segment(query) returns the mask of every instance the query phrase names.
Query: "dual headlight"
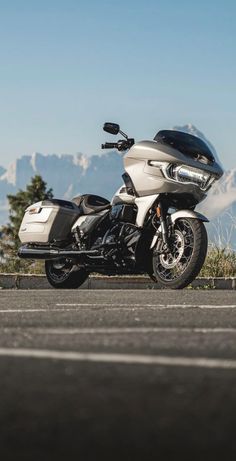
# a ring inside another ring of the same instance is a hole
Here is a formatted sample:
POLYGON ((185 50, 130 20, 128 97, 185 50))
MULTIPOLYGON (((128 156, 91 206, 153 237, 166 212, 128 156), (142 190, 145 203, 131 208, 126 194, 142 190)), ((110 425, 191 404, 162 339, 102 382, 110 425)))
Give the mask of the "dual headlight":
POLYGON ((206 190, 213 182, 215 178, 210 174, 203 170, 183 165, 171 164, 164 163, 155 161, 150 161, 150 165, 155 167, 159 167, 166 178, 169 179, 186 184, 194 184, 199 186, 202 190, 206 190))
POLYGON ((209 182, 212 177, 212 175, 202 170, 196 169, 191 167, 183 166, 175 165, 177 166, 172 166, 169 171, 170 176, 174 179, 179 182, 186 183, 193 183, 197 185, 202 189, 205 190, 209 184, 209 182))

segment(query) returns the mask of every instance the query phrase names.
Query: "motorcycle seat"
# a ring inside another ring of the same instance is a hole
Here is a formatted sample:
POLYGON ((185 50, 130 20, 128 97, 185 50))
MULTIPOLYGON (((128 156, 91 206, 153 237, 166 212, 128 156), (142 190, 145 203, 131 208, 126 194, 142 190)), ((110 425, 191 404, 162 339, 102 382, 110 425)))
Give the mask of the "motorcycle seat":
POLYGON ((111 207, 110 202, 106 199, 102 197, 95 195, 89 194, 85 194, 83 195, 77 196, 72 199, 72 202, 76 204, 80 210, 81 214, 86 215, 97 213, 104 210, 108 209, 111 207))

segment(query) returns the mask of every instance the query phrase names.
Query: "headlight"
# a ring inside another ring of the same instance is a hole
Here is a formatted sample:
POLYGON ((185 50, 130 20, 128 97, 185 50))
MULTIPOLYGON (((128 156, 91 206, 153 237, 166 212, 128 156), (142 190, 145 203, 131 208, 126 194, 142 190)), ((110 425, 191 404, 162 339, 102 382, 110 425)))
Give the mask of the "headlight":
POLYGON ((202 170, 189 167, 182 165, 172 165, 169 169, 169 174, 172 179, 174 179, 179 182, 186 183, 192 183, 198 185, 201 189, 205 190, 213 181, 212 175, 202 170))
POLYGON ((216 178, 212 175, 203 170, 192 167, 190 167, 183 165, 171 164, 166 162, 152 161, 154 160, 148 162, 149 165, 153 167, 159 168, 162 172, 166 179, 179 182, 185 184, 194 184, 199 186, 204 191, 208 189, 212 184, 216 178))

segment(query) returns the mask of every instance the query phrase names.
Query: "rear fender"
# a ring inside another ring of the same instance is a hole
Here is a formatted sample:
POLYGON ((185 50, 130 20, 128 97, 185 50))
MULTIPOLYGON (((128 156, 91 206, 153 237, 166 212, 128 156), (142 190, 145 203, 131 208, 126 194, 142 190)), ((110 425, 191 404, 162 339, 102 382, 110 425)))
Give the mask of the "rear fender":
MULTIPOLYGON (((180 210, 176 212, 175 212, 168 217, 169 223, 170 221, 173 225, 175 222, 175 221, 181 218, 186 218, 197 219, 203 222, 209 222, 209 220, 202 214, 194 211, 188 210, 180 210)), ((161 233, 161 226, 159 226, 153 238, 150 248, 152 249, 154 248, 161 233)))

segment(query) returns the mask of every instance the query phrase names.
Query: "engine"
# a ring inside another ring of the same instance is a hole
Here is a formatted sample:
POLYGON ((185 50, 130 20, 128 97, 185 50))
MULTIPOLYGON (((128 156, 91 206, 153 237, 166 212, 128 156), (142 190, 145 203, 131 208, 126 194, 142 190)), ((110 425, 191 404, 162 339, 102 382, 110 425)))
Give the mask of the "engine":
POLYGON ((131 224, 126 223, 118 222, 111 227, 107 230, 103 237, 99 236, 92 246, 92 250, 100 247, 103 251, 104 256, 109 257, 114 255, 120 259, 135 256, 135 250, 141 234, 137 227, 131 224))
POLYGON ((89 228, 90 232, 83 232, 81 226, 75 228, 75 236, 76 246, 82 249, 96 252, 92 255, 88 255, 87 260, 91 266, 108 267, 112 268, 110 273, 129 273, 135 270, 137 263, 137 254, 139 250, 142 232, 135 224, 137 211, 135 205, 119 204, 121 203, 112 206, 111 210, 97 221, 97 225, 92 228, 89 228))

